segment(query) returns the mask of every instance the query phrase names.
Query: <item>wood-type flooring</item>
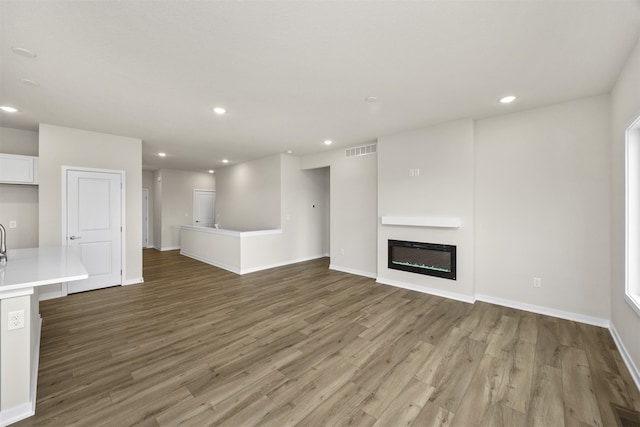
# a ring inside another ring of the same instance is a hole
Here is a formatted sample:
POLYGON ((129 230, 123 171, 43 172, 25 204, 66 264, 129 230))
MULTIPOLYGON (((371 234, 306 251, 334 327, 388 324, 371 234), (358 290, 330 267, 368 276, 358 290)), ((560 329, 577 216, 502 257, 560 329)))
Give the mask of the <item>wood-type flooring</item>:
POLYGON ((144 250, 144 284, 87 292, 40 303, 43 320, 36 415, 15 426, 292 426, 595 426, 617 426, 612 404, 639 411, 640 395, 607 329, 484 303, 469 304, 375 283, 372 279, 329 270, 326 258, 240 276, 171 252, 144 250))

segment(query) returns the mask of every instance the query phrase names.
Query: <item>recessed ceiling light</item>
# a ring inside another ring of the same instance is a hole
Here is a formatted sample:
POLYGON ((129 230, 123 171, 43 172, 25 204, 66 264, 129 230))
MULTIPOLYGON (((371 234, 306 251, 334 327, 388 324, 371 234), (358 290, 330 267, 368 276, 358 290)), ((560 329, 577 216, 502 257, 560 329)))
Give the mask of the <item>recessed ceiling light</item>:
POLYGON ((291 150, 287 150, 287 154, 293 154, 293 151, 291 150))
POLYGON ((226 109, 222 107, 215 107, 213 110, 215 113, 221 115, 226 113, 226 109))
POLYGON ((10 106, 2 105, 4 106, 0 106, 0 110, 1 110, 8 113, 15 113, 19 111, 17 108, 10 106))
POLYGON ((214 172, 214 170, 209 170, 208 173, 213 174, 214 172))
POLYGON ((158 155, 158 156, 162 157, 166 157, 167 154, 163 152, 159 152, 158 155))
POLYGON ((222 163, 229 163, 229 160, 228 159, 224 159, 223 158, 222 163))
POLYGON ((325 140, 324 143, 326 145, 330 145, 334 142, 330 140, 329 140, 325 140))
POLYGON ((34 80, 28 79, 21 79, 20 81, 24 84, 28 86, 36 87, 40 86, 40 83, 34 80))
POLYGON ((503 97, 499 101, 500 103, 507 104, 513 102, 516 98, 516 96, 511 95, 503 97))
POLYGON ((32 51, 28 49, 19 47, 13 47, 12 49, 13 53, 14 53, 21 56, 29 58, 34 58, 38 56, 32 51))
POLYGON ((370 103, 376 102, 378 98, 375 96, 369 96, 365 98, 365 102, 370 103))

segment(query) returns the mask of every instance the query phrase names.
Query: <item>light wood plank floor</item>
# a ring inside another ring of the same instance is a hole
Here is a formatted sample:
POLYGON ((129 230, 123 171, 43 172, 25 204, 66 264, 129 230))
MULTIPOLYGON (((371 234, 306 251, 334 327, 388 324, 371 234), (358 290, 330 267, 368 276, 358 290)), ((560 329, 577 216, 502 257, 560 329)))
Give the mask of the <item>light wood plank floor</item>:
POLYGON ((369 426, 616 426, 611 403, 640 411, 640 395, 623 363, 608 330, 484 303, 468 304, 382 285, 369 279, 329 270, 327 258, 240 276, 170 252, 144 250, 144 284, 83 293, 41 303, 43 325, 36 415, 17 426, 126 425, 315 426, 344 425, 369 426))

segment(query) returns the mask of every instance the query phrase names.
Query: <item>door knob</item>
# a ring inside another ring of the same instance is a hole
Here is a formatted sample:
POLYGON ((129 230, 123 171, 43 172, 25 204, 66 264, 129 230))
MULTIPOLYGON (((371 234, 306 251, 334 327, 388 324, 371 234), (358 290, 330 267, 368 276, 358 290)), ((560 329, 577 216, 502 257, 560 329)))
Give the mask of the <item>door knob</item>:
POLYGON ((81 239, 81 236, 70 236, 69 239, 72 240, 81 239))

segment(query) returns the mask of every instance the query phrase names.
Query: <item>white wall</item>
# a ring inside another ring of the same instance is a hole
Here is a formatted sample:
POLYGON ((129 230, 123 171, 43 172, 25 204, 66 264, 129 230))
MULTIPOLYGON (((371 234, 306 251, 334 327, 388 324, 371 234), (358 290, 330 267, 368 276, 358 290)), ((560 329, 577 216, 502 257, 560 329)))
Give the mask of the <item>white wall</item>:
POLYGON ((476 159, 476 290, 477 294, 589 316, 606 322, 610 315, 609 302, 610 243, 609 222, 609 97, 604 95, 477 121, 475 129, 476 159), (542 288, 533 288, 533 277, 542 278, 542 288))
POLYGON ((217 180, 216 203, 216 221, 222 228, 242 231, 247 230, 278 229, 281 225, 281 155, 277 155, 216 169, 217 180))
POLYGON ((377 168, 378 156, 374 154, 346 158, 344 148, 303 157, 300 166, 304 169, 329 168, 330 182, 330 250, 331 268, 369 277, 376 277, 377 271, 376 249, 377 241, 377 168))
POLYGON ((625 130, 640 114, 640 41, 635 47, 621 73, 611 93, 611 239, 612 246, 611 257, 611 281, 610 294, 611 306, 611 322, 620 343, 624 348, 628 362, 635 365, 635 379, 640 388, 640 318, 624 300, 625 282, 625 130))
POLYGON ((21 155, 38 156, 38 132, 10 128, 4 127, 0 127, 0 153, 21 155))
MULTIPOLYGON (((61 233, 62 227, 61 208, 62 192, 61 186, 62 174, 62 166, 71 166, 125 171, 126 187, 126 214, 125 218, 126 232, 125 240, 126 250, 126 267, 125 276, 127 283, 136 283, 142 280, 141 213, 140 193, 142 184, 141 151, 141 140, 139 139, 43 124, 40 124, 39 141, 40 188, 39 193, 39 247, 59 246, 63 243, 61 233)), ((47 298, 61 293, 60 285, 50 285, 41 289, 41 296, 47 298)))
MULTIPOLYGON (((30 185, 20 185, 0 184, 0 223, 5 226, 7 233, 7 244, 9 249, 38 247, 38 186, 30 185), (9 228, 9 221, 16 221, 17 227, 13 229, 9 228)), ((0 127, 0 153, 36 156, 38 155, 38 133, 30 131, 0 127)))
POLYGON ((300 157, 285 155, 277 155, 254 161, 229 166, 216 171, 217 198, 216 202, 217 218, 222 228, 249 231, 281 229, 283 233, 258 239, 268 245, 248 245, 243 250, 243 258, 250 264, 263 268, 317 258, 328 254, 328 222, 329 206, 327 182, 328 178, 328 170, 319 170, 307 171, 300 168, 300 157))
POLYGON ((163 169, 155 172, 154 176, 155 186, 153 206, 154 220, 154 247, 161 250, 170 250, 180 248, 180 225, 192 225, 193 217, 193 189, 216 190, 216 178, 213 174, 179 170, 163 169))
POLYGON ((154 238, 153 243, 154 248, 160 250, 162 249, 162 244, 161 240, 162 232, 162 209, 163 203, 162 178, 160 169, 153 172, 153 189, 149 191, 153 194, 153 203, 151 209, 153 213, 154 221, 152 230, 154 238))
POLYGON ((450 217, 461 218, 461 227, 455 228, 411 227, 378 224, 377 258, 378 264, 378 281, 447 296, 472 302, 474 293, 474 186, 473 182, 474 170, 473 122, 468 119, 443 124, 420 130, 385 137, 378 140, 378 216, 431 217, 450 217), (457 280, 452 280, 389 269, 387 265, 388 239, 455 245, 457 253, 457 280), (420 169, 419 175, 410 176, 409 169, 420 169))

